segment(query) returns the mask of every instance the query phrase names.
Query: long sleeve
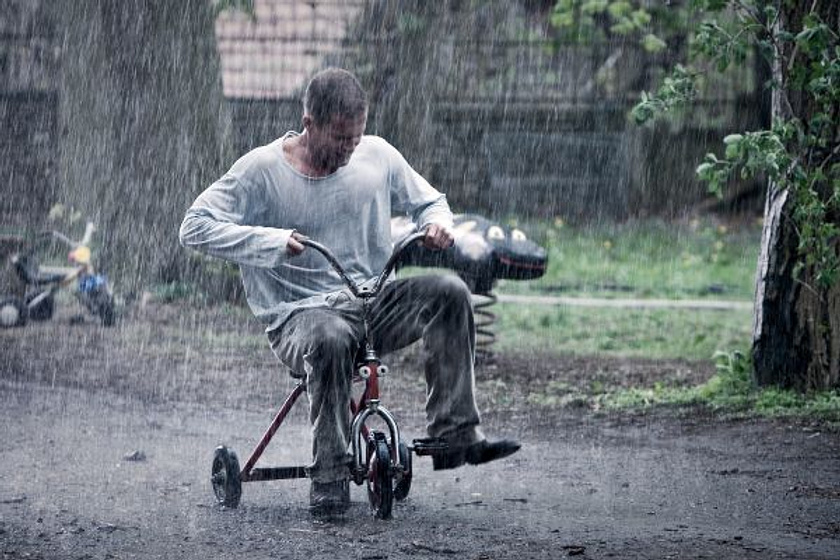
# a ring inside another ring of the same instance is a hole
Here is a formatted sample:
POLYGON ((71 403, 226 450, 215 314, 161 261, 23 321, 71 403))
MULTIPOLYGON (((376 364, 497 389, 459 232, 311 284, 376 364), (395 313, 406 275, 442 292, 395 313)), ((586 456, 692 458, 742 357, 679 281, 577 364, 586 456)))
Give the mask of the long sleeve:
POLYGON ((272 268, 286 260, 286 246, 293 230, 253 225, 255 220, 255 209, 267 203, 260 190, 228 173, 201 194, 186 213, 180 228, 179 236, 182 246, 200 251, 208 255, 235 262, 242 265, 260 268, 272 268))
POLYGON ((390 146, 392 159, 390 177, 392 207, 395 212, 408 214, 419 230, 433 223, 451 228, 453 224, 453 216, 445 196, 430 185, 426 179, 416 172, 397 150, 390 146))

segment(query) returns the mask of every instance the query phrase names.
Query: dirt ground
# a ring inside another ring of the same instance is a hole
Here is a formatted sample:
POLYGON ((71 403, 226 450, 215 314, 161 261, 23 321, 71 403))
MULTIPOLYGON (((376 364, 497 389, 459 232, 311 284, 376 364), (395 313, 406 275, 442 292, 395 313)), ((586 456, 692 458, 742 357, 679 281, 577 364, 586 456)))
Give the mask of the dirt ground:
MULTIPOLYGON (((416 458, 411 496, 395 506, 394 518, 385 522, 371 517, 364 487, 353 487, 351 512, 341 520, 316 521, 307 513, 308 480, 244 484, 242 506, 231 511, 215 506, 209 475, 213 449, 222 442, 236 449, 243 463, 292 383, 271 354, 256 323, 240 311, 147 304, 110 330, 74 319, 65 307, 54 320, 0 332, 0 413, 3 429, 0 477, 0 552, 5 559, 209 558, 466 559, 595 558, 840 559, 840 433, 828 426, 802 421, 726 420, 699 410, 663 410, 645 414, 609 413, 592 409, 585 400, 565 399, 561 405, 536 397, 559 385, 572 393, 620 386, 700 382, 712 374, 711 364, 507 354, 477 369, 479 396, 486 431, 493 437, 518 437, 524 448, 511 458, 482 466, 434 473, 427 458, 416 458)), ((417 353, 411 349, 390 359, 393 375, 386 380, 383 401, 397 416, 406 436, 423 436, 423 384, 417 353)), ((263 465, 305 464, 310 444, 305 407, 299 404, 267 450, 263 465)))

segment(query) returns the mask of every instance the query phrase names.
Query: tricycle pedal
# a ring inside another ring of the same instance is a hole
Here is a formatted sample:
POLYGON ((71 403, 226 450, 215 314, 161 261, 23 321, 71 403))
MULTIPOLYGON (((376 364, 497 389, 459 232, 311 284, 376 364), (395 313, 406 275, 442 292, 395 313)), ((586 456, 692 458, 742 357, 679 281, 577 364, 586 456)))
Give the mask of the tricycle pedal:
POLYGON ((407 448, 419 456, 433 455, 448 450, 449 446, 445 438, 438 438, 429 437, 425 438, 418 438, 414 439, 411 445, 407 446, 407 448))

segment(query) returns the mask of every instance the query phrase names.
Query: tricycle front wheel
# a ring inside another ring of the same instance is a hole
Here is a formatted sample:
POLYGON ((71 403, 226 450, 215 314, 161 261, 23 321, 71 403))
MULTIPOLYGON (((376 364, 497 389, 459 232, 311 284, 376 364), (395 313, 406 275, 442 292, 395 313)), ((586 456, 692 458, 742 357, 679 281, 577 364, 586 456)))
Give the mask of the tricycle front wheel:
POLYGON ((369 443, 367 489, 369 501, 374 514, 377 518, 386 519, 391 517, 394 494, 392 470, 389 447, 385 435, 379 432, 373 432, 369 443))

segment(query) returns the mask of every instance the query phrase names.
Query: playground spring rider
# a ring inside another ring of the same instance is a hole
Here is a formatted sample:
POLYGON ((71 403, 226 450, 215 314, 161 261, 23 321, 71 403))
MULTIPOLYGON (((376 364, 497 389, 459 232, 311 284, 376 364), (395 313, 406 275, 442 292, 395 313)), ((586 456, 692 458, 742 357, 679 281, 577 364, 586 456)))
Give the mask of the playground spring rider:
MULTIPOLYGON (((350 410, 353 415, 350 443, 353 458, 349 476, 358 486, 366 482, 369 501, 375 515, 385 520, 391 516, 393 500, 404 500, 409 493, 412 477, 412 451, 419 456, 436 454, 447 449, 447 443, 441 438, 414 439, 410 446, 403 442, 395 417, 380 402, 379 377, 388 374, 388 369, 379 359, 367 336, 369 303, 376 297, 405 249, 425 236, 425 232, 418 232, 407 237, 394 252, 372 287, 359 287, 348 276, 336 258, 326 247, 308 239, 302 240, 303 244, 322 253, 354 296, 362 300, 365 337, 361 344, 360 358, 355 366, 354 381, 364 381, 364 390, 358 402, 350 401, 350 410), (365 422, 373 416, 381 418, 387 427, 388 433, 368 429, 365 422)), ((302 381, 291 392, 241 470, 236 453, 225 446, 218 447, 213 456, 211 481, 217 501, 222 505, 233 508, 238 506, 241 496, 241 482, 305 478, 305 467, 255 467, 256 463, 296 401, 305 390, 305 385, 302 381)))

